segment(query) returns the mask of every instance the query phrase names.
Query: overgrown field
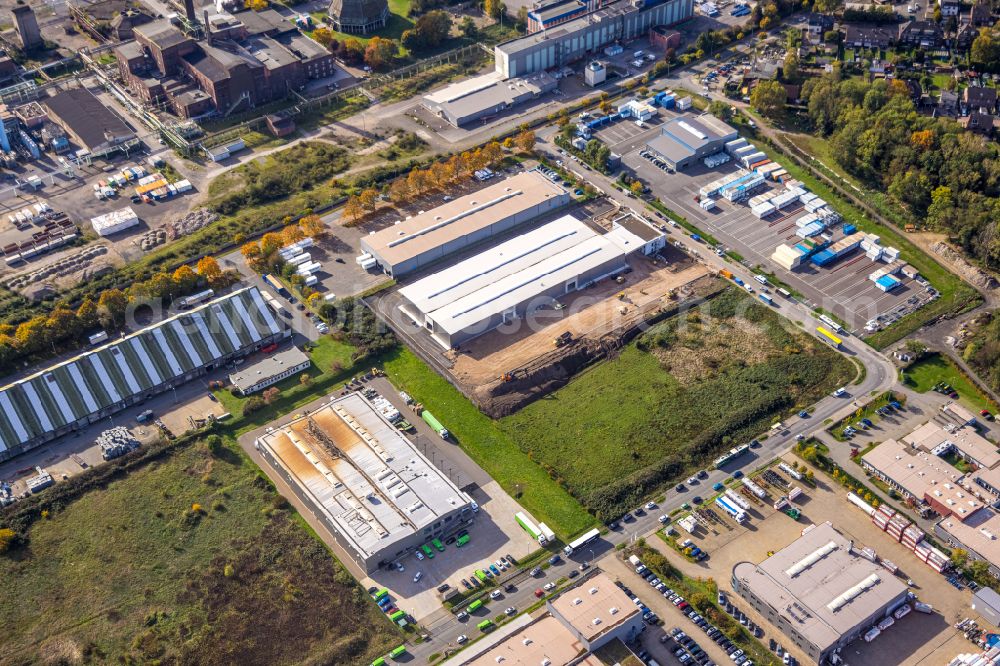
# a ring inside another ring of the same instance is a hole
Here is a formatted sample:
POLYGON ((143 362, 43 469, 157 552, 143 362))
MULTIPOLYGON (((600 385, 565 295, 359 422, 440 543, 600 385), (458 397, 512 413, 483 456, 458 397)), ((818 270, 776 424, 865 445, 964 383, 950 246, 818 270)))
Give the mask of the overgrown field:
POLYGON ((655 326, 623 351, 619 358, 596 366, 552 395, 501 421, 501 426, 526 453, 602 519, 611 519, 689 470, 706 464, 723 450, 759 434, 782 415, 818 399, 835 386, 849 382, 855 373, 854 365, 733 287, 707 304, 655 326))
POLYGON ((0 558, 4 603, 0 605, 0 664, 91 663, 291 664, 296 663, 365 664, 403 640, 345 569, 289 509, 264 478, 229 439, 212 454, 203 442, 184 446, 104 487, 90 491, 35 523, 28 531, 29 544, 0 558))

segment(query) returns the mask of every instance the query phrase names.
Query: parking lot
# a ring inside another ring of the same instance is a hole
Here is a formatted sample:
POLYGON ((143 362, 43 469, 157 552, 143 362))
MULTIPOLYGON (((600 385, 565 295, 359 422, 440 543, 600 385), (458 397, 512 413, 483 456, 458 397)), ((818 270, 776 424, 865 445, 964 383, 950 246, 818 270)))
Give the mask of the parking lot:
MULTIPOLYGON (((883 558, 891 560, 899 566, 898 576, 903 580, 911 579, 913 592, 922 600, 934 606, 933 614, 910 613, 871 644, 859 640, 847 647, 841 655, 853 666, 886 666, 898 664, 944 664, 958 652, 971 650, 973 646, 950 626, 963 618, 975 615, 968 609, 972 594, 967 590, 960 591, 947 582, 946 578, 917 560, 909 550, 876 528, 866 514, 846 502, 842 487, 827 485, 826 479, 818 475, 816 488, 805 486, 779 471, 777 475, 790 484, 802 486, 806 492, 793 503, 802 513, 797 521, 765 504, 751 508, 749 522, 739 527, 727 517, 708 528, 699 526, 691 536, 679 527, 680 539, 690 538, 697 546, 710 553, 709 558, 697 563, 689 561, 658 539, 647 540, 649 545, 667 554, 671 562, 688 576, 704 578, 711 577, 719 582, 720 590, 729 592, 732 567, 740 561, 759 562, 800 536, 803 527, 828 521, 839 531, 861 547, 870 546, 883 558)), ((772 626, 747 603, 730 592, 730 602, 765 630, 764 644, 772 637, 802 663, 811 663, 783 633, 772 626)), ((779 485, 767 489, 770 501, 777 497, 779 485)))
MULTIPOLYGON (((700 163, 678 174, 665 171, 641 155, 646 140, 656 129, 641 130, 632 123, 619 123, 604 131, 613 151, 623 155, 623 162, 665 204, 717 239, 723 247, 743 256, 744 264, 751 268, 761 267, 802 295, 805 303, 813 308, 820 307, 840 318, 851 332, 862 330, 869 321, 878 319, 882 326, 886 326, 937 297, 920 281, 902 278, 902 284, 890 292, 883 292, 867 278, 869 274, 886 265, 881 262, 871 262, 860 248, 825 268, 806 263, 790 271, 781 268, 770 259, 777 246, 802 240, 796 234, 795 220, 805 213, 802 204, 795 204, 762 220, 757 218, 745 203, 732 203, 720 198, 712 211, 705 211, 698 204, 696 198, 701 187, 725 175, 737 172, 740 168, 732 162, 711 170, 700 163)), ((773 190, 781 185, 769 183, 765 186, 773 190)))

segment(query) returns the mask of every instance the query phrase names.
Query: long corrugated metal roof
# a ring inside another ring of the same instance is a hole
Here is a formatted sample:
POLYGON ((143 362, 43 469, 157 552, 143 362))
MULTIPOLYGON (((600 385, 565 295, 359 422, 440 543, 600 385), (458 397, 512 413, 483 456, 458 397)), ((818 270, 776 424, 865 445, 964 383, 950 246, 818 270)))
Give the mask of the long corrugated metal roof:
POLYGON ((265 303, 256 287, 249 287, 206 303, 199 308, 179 314, 118 340, 20 380, 0 389, 0 452, 13 448, 185 374, 281 331, 282 327, 265 303))

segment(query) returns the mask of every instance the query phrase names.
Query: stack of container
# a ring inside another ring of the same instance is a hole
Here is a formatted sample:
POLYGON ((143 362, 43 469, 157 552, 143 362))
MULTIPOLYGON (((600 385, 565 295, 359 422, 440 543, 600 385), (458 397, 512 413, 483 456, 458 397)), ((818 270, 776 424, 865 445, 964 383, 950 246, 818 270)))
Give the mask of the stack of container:
POLYGON ((892 517, 885 528, 886 533, 893 537, 897 542, 901 540, 903 532, 912 524, 904 515, 898 513, 892 517))
POLYGON ((724 187, 744 177, 738 173, 728 175, 700 188, 699 193, 701 197, 708 197, 715 196, 724 187))
POLYGON ((754 192, 764 186, 764 177, 758 174, 754 173, 737 182, 728 185, 720 190, 720 194, 728 200, 734 202, 742 201, 748 198, 754 192))
POLYGON ((786 190, 786 191, 778 195, 771 200, 771 203, 778 209, 784 208, 797 202, 801 195, 795 190, 786 190))
POLYGON ((737 151, 744 147, 748 146, 746 139, 741 137, 737 139, 727 142, 724 146, 726 152, 732 155, 737 151))
POLYGON ((948 567, 949 563, 949 558, 944 553, 925 542, 917 543, 914 549, 914 553, 918 559, 926 564, 939 573, 948 567))
POLYGON ((889 522, 896 514, 896 510, 881 504, 871 517, 874 524, 881 530, 885 531, 889 522))
POLYGON ((767 157, 765 153, 761 151, 756 151, 740 157, 740 161, 745 168, 749 168, 751 165, 766 159, 767 157))
POLYGON ((791 501, 793 501, 802 494, 802 490, 799 486, 794 486, 790 491, 787 498, 791 501))
POLYGON ((816 197, 804 203, 807 211, 813 212, 827 205, 827 204, 822 198, 816 197))
POLYGON ((756 171, 767 178, 775 171, 776 171, 782 168, 779 164, 772 162, 771 162, 755 168, 756 171))
POLYGON ((902 544, 911 550, 915 550, 916 546, 924 539, 925 533, 914 524, 912 524, 904 530, 902 537, 900 541, 902 544))

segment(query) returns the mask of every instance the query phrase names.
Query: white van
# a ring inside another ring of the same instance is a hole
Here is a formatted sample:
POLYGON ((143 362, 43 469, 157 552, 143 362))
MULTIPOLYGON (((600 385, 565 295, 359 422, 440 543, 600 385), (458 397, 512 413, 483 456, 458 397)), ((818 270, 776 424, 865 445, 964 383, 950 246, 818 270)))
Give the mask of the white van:
POLYGON ((754 279, 763 285, 768 285, 769 283, 767 279, 763 276, 758 274, 754 274, 754 279))

